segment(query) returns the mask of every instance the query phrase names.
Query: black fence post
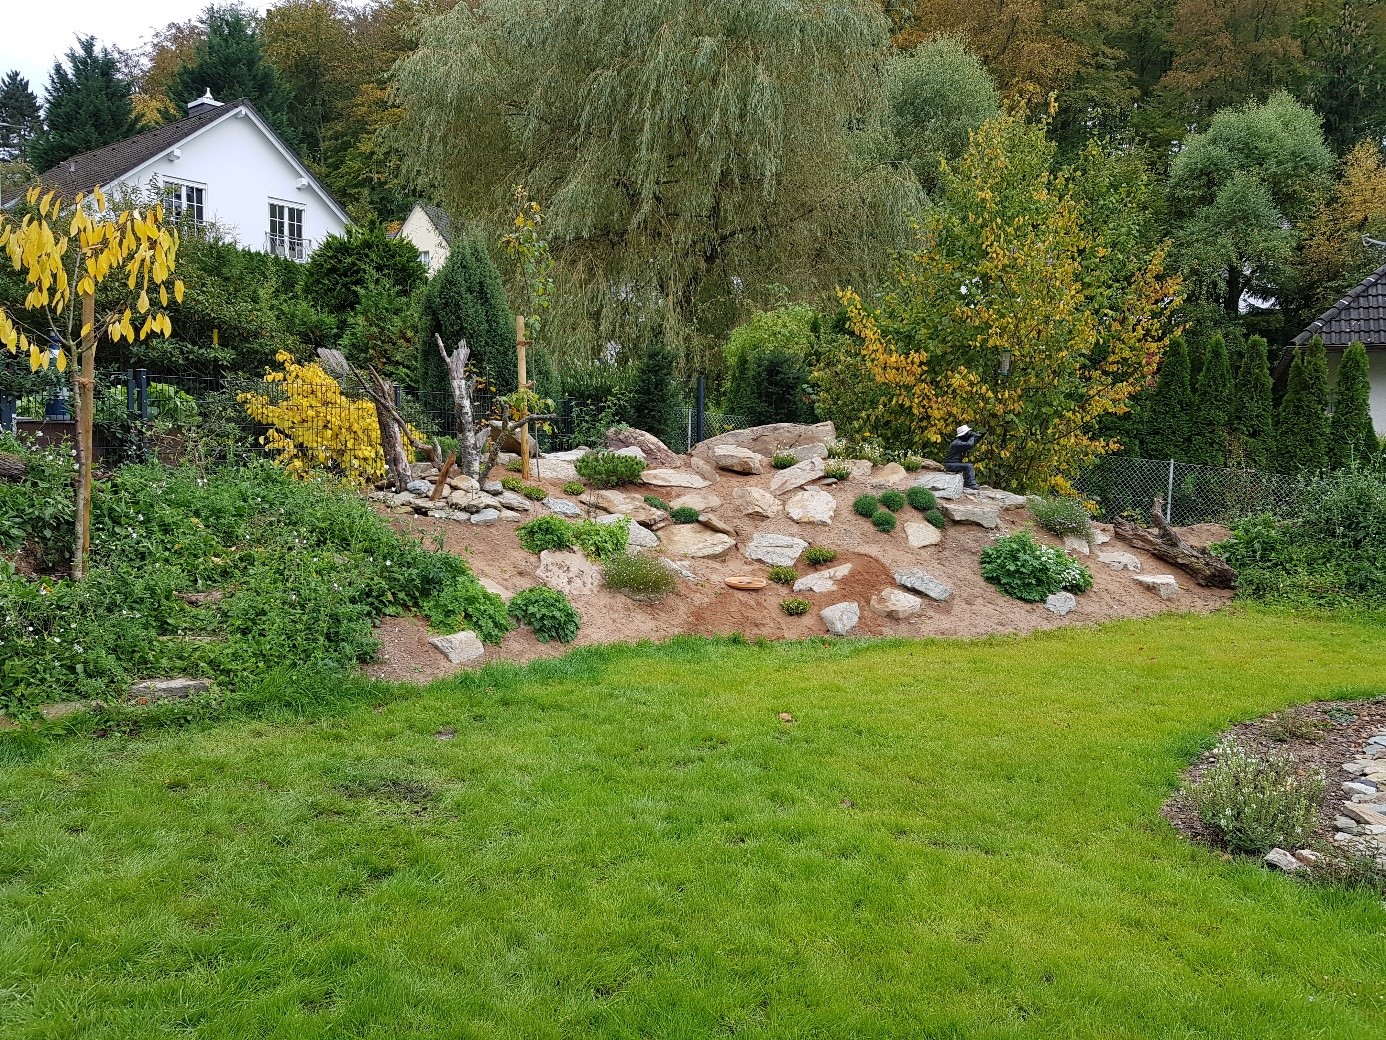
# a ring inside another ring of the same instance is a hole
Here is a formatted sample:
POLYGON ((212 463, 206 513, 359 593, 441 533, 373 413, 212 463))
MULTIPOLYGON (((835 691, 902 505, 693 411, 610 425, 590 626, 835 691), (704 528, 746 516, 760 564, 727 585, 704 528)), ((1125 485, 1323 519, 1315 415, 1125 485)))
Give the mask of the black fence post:
POLYGON ((16 432, 17 404, 17 399, 11 395, 0 393, 0 430, 11 433, 16 432))
POLYGON ((694 445, 702 442, 705 438, 705 376, 700 374, 697 378, 696 391, 696 404, 694 430, 694 445))
POLYGON ((149 452, 148 435, 149 408, 148 393, 148 374, 146 369, 140 368, 134 371, 137 415, 139 416, 139 448, 140 460, 144 462, 148 461, 149 452))

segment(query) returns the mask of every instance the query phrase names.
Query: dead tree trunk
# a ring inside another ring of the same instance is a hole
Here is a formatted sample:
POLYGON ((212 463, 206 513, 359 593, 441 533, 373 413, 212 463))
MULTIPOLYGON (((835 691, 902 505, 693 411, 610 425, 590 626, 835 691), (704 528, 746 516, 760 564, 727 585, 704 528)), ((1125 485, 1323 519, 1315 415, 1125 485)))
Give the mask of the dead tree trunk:
MULTIPOLYGON (((321 348, 318 353, 328 371, 341 382, 345 382, 348 375, 354 376, 374 405, 382 450, 388 480, 397 492, 403 492, 412 478, 405 442, 407 436, 411 442, 417 440, 409 434, 407 424, 393 403, 393 387, 372 368, 369 383, 339 350, 321 348)), ((428 446, 420 441, 418 445, 431 457, 437 454, 428 446)))
POLYGON ((19 456, 7 453, 0 452, 0 479, 18 481, 23 479, 27 471, 27 466, 19 456))
POLYGON ((456 350, 449 354, 441 337, 435 333, 435 341, 448 372, 453 399, 456 433, 458 443, 457 464, 462 474, 480 480, 480 461, 476 443, 475 420, 472 398, 476 383, 475 377, 467 376, 466 369, 469 358, 469 348, 465 339, 460 339, 456 350))
POLYGON ((1151 513, 1152 528, 1143 528, 1128 520, 1118 518, 1113 525, 1118 538, 1190 573, 1198 584, 1206 587, 1230 589, 1235 587, 1237 574, 1234 568, 1205 549, 1195 548, 1184 541, 1167 523, 1163 514, 1164 500, 1157 497, 1151 513))

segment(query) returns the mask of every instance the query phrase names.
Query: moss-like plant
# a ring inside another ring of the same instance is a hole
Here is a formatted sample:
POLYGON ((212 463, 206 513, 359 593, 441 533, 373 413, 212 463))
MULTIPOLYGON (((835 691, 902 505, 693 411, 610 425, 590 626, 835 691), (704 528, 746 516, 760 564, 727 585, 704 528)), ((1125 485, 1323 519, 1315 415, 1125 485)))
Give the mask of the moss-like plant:
POLYGON ((771 581, 780 584, 792 584, 797 580, 798 576, 796 570, 790 566, 774 566, 769 569, 768 576, 771 581))
POLYGON ((576 497, 583 495, 587 489, 583 483, 576 481, 568 481, 563 484, 563 490, 566 494, 576 497))
POLYGON ((849 479, 852 474, 851 467, 842 463, 834 462, 825 466, 824 473, 824 477, 835 479, 841 481, 849 479))
POLYGON ((803 558, 808 565, 817 566, 833 562, 838 557, 836 551, 826 547, 818 546, 811 546, 803 553, 803 558))
POLYGON ((792 617, 806 614, 811 608, 811 604, 808 600, 801 597, 792 597, 784 599, 780 603, 780 609, 787 615, 792 617))
POLYGON ((889 490, 882 493, 879 498, 880 504, 892 512, 897 512, 905 505, 906 501, 905 495, 898 491, 894 490, 889 490))
POLYGON ((772 465, 776 469, 785 469, 797 464, 798 460, 794 455, 785 453, 780 453, 773 456, 771 461, 772 465))
POLYGON ((674 591, 677 582, 673 573, 658 557, 641 553, 621 553, 604 561, 604 579, 606 586, 620 592, 638 602, 658 602, 674 591))
POLYGON ((670 517, 675 523, 682 524, 690 524, 698 522, 700 514, 699 510, 694 508, 685 506, 674 509, 670 511, 670 517))
POLYGON ((522 460, 518 459, 512 459, 504 464, 504 469, 511 473, 521 473, 523 468, 522 460))
POLYGON ((921 486, 910 487, 906 493, 906 499, 913 508, 925 513, 937 508, 937 500, 932 490, 921 486))
POLYGON ((668 502, 656 495, 652 494, 647 494, 643 496, 644 502, 651 507, 667 513, 671 512, 671 508, 668 502))
POLYGON ((869 519, 877 514, 880 503, 876 496, 869 494, 864 494, 857 497, 853 503, 853 509, 858 515, 869 519))
POLYGON ((894 514, 887 510, 880 510, 871 517, 871 521, 874 527, 883 533, 891 533, 895 528, 897 524, 897 520, 894 514))
POLYGON ((1092 539, 1092 517, 1085 505, 1076 498, 1068 497, 1051 496, 1034 499, 1030 504, 1031 514, 1040 526, 1056 536, 1076 535, 1088 541, 1092 539))
POLYGON ((947 521, 943 513, 937 508, 929 509, 925 514, 925 520, 940 530, 944 529, 947 521))

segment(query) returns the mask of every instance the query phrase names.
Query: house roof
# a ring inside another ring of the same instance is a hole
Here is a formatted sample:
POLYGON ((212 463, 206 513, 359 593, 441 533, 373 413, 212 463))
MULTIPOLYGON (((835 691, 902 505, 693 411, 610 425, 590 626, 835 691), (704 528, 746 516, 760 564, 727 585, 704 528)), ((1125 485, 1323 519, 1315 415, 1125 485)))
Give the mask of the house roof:
POLYGON ((170 150, 221 120, 235 116, 240 111, 247 111, 272 141, 309 181, 323 198, 345 222, 351 222, 346 212, 302 161, 263 118, 248 99, 243 98, 232 102, 203 108, 180 120, 154 128, 124 140, 70 158, 40 175, 39 180, 68 198, 80 192, 89 192, 96 185, 107 185, 139 170, 170 150))
POLYGON ((446 212, 439 207, 430 203, 418 202, 419 206, 447 244, 452 246, 452 232, 450 220, 446 212))
POLYGON ((1321 315, 1292 341, 1296 346, 1306 343, 1314 336, 1321 336, 1327 348, 1345 348, 1354 342, 1361 342, 1368 347, 1386 347, 1386 265, 1383 265, 1352 289, 1340 300, 1321 315))

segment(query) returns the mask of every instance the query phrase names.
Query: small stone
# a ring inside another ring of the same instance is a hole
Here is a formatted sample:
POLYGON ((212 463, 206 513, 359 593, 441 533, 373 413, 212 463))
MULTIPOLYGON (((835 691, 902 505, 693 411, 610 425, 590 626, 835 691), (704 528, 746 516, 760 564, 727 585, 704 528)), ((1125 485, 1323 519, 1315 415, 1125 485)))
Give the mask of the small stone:
POLYGON ((757 533, 744 551, 747 558, 773 566, 793 566, 809 543, 805 540, 794 537, 765 533, 757 533))
POLYGON ((940 501, 939 508, 948 519, 956 523, 971 523, 990 529, 999 527, 999 509, 985 505, 940 501))
POLYGON ((792 455, 797 461, 802 462, 815 458, 826 459, 829 453, 828 445, 818 441, 814 441, 788 448, 784 453, 792 455))
POLYGON ((897 463, 892 462, 881 467, 870 475, 870 484, 874 487, 895 487, 908 476, 907 472, 897 463))
POLYGON ((829 633, 838 636, 844 636, 850 633, 856 626, 860 619, 860 607, 855 601, 846 601, 825 608, 819 613, 829 633))
POLYGON ((769 489, 772 494, 781 494, 798 488, 824 475, 824 460, 820 458, 811 458, 788 468, 777 471, 771 480, 769 489))
POLYGON ((1335 827, 1338 831, 1350 834, 1356 834, 1359 826, 1357 822, 1345 816, 1336 816, 1334 822, 1335 827))
POLYGON ((852 568, 852 564, 846 563, 830 569, 818 571, 801 577, 794 583, 792 591, 797 592, 823 593, 835 590, 837 586, 837 582, 848 575, 852 568))
POLYGON ((786 514, 796 522, 823 525, 831 524, 837 503, 830 494, 816 487, 810 487, 791 497, 785 504, 786 514))
POLYGON ((920 612, 923 608, 923 600, 916 596, 896 588, 885 588, 875 595, 870 602, 871 609, 876 613, 890 620, 904 620, 920 612))
POLYGON ((1086 556, 1090 554, 1091 547, 1087 539, 1079 535, 1073 534, 1065 534, 1063 537, 1063 546, 1065 550, 1086 556))
POLYGON ((690 457, 688 464, 694 473, 708 481, 711 484, 716 482, 720 479, 720 475, 715 467, 701 458, 695 457, 690 457))
POLYGON ((1106 550, 1097 553, 1097 562, 1105 565, 1114 570, 1126 570, 1138 573, 1141 569, 1141 563, 1135 556, 1127 552, 1118 550, 1106 550))
POLYGON ((1112 539, 1112 534, 1095 524, 1092 528, 1092 543, 1094 546, 1109 543, 1112 539))
POLYGON ((741 487, 733 492, 733 502, 741 511, 743 515, 773 519, 782 513, 783 507, 777 499, 766 490, 755 487, 741 487))
POLYGON ((924 595, 938 602, 945 602, 951 597, 952 591, 950 587, 919 568, 895 571, 894 578, 899 585, 924 595))
POLYGON ((418 479, 409 481, 406 485, 406 490, 415 495, 430 495, 433 489, 433 485, 426 480, 418 479))
POLYGON ((488 494, 495 495, 499 494, 505 489, 499 480, 488 480, 480 484, 480 491, 488 494))
POLYGON ((1343 814, 1361 824, 1370 825, 1386 825, 1386 816, 1379 810, 1386 808, 1380 806, 1375 809, 1355 803, 1347 802, 1342 804, 1343 814))
POLYGON ((614 451, 613 454, 625 457, 629 457, 636 458, 642 461, 646 461, 646 456, 643 450, 638 446, 632 445, 614 451))
POLYGON ((532 502, 521 494, 505 490, 495 498, 501 507, 518 512, 529 512, 532 508, 532 502))
POLYGON ((540 582, 550 588, 570 596, 589 595, 596 592, 602 585, 602 570, 591 563, 579 552, 567 550, 544 550, 540 555, 540 565, 535 573, 540 582))
POLYGON ((712 514, 708 513, 699 513, 699 523, 709 529, 735 538, 738 534, 737 530, 729 524, 712 514))
POLYGON ((1350 782, 1344 782, 1341 786, 1344 791, 1352 795, 1357 795, 1374 796, 1377 792, 1377 788, 1371 784, 1358 781, 1352 781, 1350 782))
POLYGON ((695 582, 699 580, 695 572, 685 564, 677 561, 661 558, 661 562, 665 568, 682 578, 688 581, 695 582))
POLYGON ((435 739, 441 741, 450 741, 456 738, 456 730, 452 727, 444 727, 433 734, 435 739))
POLYGON ((1270 866, 1288 873, 1305 869, 1305 864, 1296 859, 1290 852, 1280 848, 1274 848, 1264 856, 1264 862, 1270 866))
POLYGON ((1312 866, 1318 862, 1321 857, 1318 853, 1311 849, 1305 849, 1295 850, 1293 854, 1295 859, 1299 860, 1303 864, 1307 866, 1312 866))
POLYGON ((709 487, 711 482, 695 473, 683 470, 667 469, 646 469, 640 477, 644 484, 659 487, 676 487, 694 489, 699 489, 709 487))
POLYGON ((761 475, 764 471, 764 457, 753 451, 737 445, 718 445, 713 450, 713 461, 717 468, 746 475, 761 475))
MULTIPOLYGON (((454 490, 477 491, 483 490, 476 479, 470 476, 459 474, 455 474, 447 479, 447 485, 454 490)), ((500 485, 497 485, 498 490, 501 490, 500 485)))
POLYGON ((186 699, 194 694, 206 692, 211 689, 211 681, 206 679, 172 678, 170 679, 142 680, 132 683, 129 688, 129 695, 146 697, 156 701, 186 699))
POLYGON ((388 501, 392 507, 410 506, 415 498, 415 494, 407 491, 391 495, 388 501))
POLYGON ((788 712, 780 712, 778 716, 779 720, 784 723, 791 723, 795 722, 794 716, 788 712))
POLYGON ((564 499, 560 499, 552 497, 546 497, 542 503, 554 513, 567 518, 580 518, 583 514, 582 509, 577 505, 564 499))
POLYGON ((1148 589, 1157 593, 1164 600, 1171 601, 1177 599, 1179 594, 1179 586, 1174 576, 1166 574, 1160 575, 1133 574, 1132 579, 1137 583, 1148 589))
POLYGON ((549 455, 531 461, 531 474, 534 479, 566 482, 579 480, 579 476, 572 462, 549 455))
POLYGON ((723 503, 721 498, 711 492, 699 490, 683 494, 669 502, 671 509, 692 508, 701 513, 714 511, 721 507, 723 503))
POLYGON ((928 488, 935 492, 936 497, 959 497, 963 491, 964 479, 962 474, 934 471, 926 471, 919 474, 913 482, 913 486, 928 488))
POLYGON ((911 522, 905 524, 905 532, 908 545, 912 549, 918 549, 939 544, 942 540, 944 534, 940 529, 929 523, 911 522))
POLYGON ((1061 591, 1046 598, 1045 603, 1046 609, 1055 614, 1061 616, 1067 615, 1076 609, 1077 601, 1075 595, 1066 591, 1061 591))
POLYGON ((1002 490, 984 487, 972 492, 972 496, 981 501, 995 506, 1003 510, 1020 508, 1028 505, 1028 500, 1023 496, 1002 490))
POLYGON ((477 525, 488 525, 493 523, 500 518, 501 514, 500 510, 493 508, 486 508, 478 511, 470 516, 470 523, 477 525))
POLYGON ((475 631, 465 630, 451 635, 430 637, 429 643, 451 662, 455 664, 478 658, 484 654, 484 647, 475 631))
POLYGON ((510 523, 518 523, 525 518, 523 514, 509 509, 502 509, 500 512, 500 521, 510 523))

